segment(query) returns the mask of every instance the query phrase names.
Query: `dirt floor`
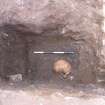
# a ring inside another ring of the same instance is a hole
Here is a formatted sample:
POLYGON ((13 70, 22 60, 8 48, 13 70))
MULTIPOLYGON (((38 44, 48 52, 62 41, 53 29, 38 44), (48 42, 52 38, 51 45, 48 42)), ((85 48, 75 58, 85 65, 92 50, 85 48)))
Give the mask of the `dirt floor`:
POLYGON ((27 82, 16 82, 18 83, 8 82, 9 83, 2 82, 0 88, 0 105, 105 105, 105 89, 96 85, 88 84, 90 85, 84 85, 80 84, 76 86, 70 86, 58 83, 56 83, 53 81, 45 82, 47 83, 40 81, 36 81, 32 84, 31 82, 30 84, 27 82))

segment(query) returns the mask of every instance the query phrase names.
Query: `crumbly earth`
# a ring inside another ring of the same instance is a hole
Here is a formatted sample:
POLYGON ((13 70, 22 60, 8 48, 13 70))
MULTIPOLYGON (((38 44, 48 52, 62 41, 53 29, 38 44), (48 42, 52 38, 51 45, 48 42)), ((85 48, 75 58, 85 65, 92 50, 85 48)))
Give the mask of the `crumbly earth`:
POLYGON ((76 87, 75 88, 71 86, 66 86, 58 84, 46 83, 41 82, 38 84, 39 81, 37 81, 33 84, 29 84, 25 82, 23 84, 22 82, 20 87, 20 84, 21 83, 6 83, 8 84, 2 83, 2 85, 0 87, 0 105, 105 105, 105 89, 98 86, 92 85, 93 84, 87 85, 79 85, 76 87), (58 87, 59 85, 59 89, 58 87))

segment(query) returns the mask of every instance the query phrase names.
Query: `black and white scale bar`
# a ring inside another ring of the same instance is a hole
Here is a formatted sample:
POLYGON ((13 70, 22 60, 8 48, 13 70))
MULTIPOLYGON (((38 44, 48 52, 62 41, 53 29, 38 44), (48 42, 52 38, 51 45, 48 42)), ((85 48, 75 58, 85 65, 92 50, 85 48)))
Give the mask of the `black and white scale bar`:
POLYGON ((49 52, 39 51, 35 51, 32 53, 37 54, 74 54, 76 52, 49 52))

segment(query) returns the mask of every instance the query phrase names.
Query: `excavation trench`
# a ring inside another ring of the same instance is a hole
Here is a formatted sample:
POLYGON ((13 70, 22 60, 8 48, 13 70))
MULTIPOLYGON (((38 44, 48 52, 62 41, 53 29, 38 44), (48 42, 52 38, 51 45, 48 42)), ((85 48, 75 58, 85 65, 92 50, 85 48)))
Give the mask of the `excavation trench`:
POLYGON ((84 84, 91 83, 96 83, 96 73, 95 69, 97 64, 97 58, 95 54, 96 50, 97 49, 93 49, 93 44, 91 44, 90 40, 89 42, 84 39, 77 39, 70 37, 71 36, 66 37, 62 35, 51 35, 50 33, 42 34, 37 34, 30 32, 23 32, 19 30, 17 30, 12 26, 8 26, 8 25, 2 28, 1 30, 1 34, 0 38, 1 42, 0 41, 1 47, 1 51, 0 49, 1 56, 0 65, 0 72, 1 78, 6 79, 6 80, 10 79, 13 75, 18 79, 18 74, 22 75, 20 76, 21 80, 42 81, 48 82, 51 81, 55 81, 67 83, 68 85, 82 83, 86 83, 84 84), (58 72, 54 72, 54 63, 58 61, 63 60, 64 62, 60 64, 59 65, 62 70, 61 72, 57 71, 58 72), (67 78, 64 78, 64 75, 68 73, 67 72, 68 66, 69 64, 70 68, 67 78))

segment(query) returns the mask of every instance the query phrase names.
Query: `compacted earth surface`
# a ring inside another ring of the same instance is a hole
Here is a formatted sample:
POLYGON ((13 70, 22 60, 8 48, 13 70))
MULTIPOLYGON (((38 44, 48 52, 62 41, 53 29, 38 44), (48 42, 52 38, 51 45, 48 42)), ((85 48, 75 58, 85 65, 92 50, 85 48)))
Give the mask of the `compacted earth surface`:
POLYGON ((0 105, 105 105, 105 91, 104 87, 97 85, 90 84, 86 85, 80 84, 76 85, 72 85, 72 86, 62 83, 56 83, 53 81, 46 82, 40 81, 36 81, 32 83, 26 82, 16 82, 18 83, 10 82, 1 82, 0 85, 0 105))

